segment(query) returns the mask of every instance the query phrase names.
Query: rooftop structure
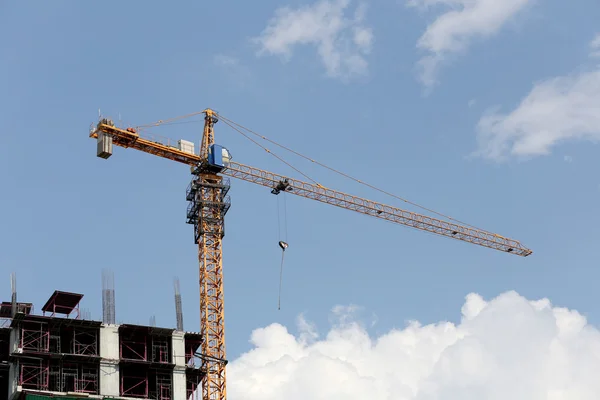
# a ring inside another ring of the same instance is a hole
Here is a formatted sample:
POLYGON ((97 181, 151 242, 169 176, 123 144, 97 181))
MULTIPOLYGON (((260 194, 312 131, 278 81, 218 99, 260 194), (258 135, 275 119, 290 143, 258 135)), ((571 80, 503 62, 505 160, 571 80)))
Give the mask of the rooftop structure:
POLYGON ((55 316, 57 313, 66 315, 68 317, 75 310, 78 319, 79 315, 79 304, 84 295, 80 294, 60 291, 55 291, 42 308, 44 315, 51 312, 51 316, 55 316))

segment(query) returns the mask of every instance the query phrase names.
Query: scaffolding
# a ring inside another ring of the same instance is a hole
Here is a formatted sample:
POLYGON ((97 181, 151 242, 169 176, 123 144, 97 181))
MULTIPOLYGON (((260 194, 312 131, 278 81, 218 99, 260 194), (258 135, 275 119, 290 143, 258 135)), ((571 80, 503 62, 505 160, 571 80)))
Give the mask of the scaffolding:
POLYGON ((197 351, 200 347, 202 343, 201 336, 198 334, 186 334, 184 341, 185 351, 185 360, 186 366, 194 368, 199 367, 203 365, 201 358, 197 355, 197 351))
POLYGON ((157 373, 155 377, 155 390, 150 392, 150 398, 158 400, 172 400, 172 378, 170 374, 164 373, 157 373))
POLYGON ((192 370, 194 369, 186 371, 186 400, 200 400, 201 398, 202 379, 202 375, 199 370, 192 370))
POLYGON ((79 375, 76 381, 76 391, 81 393, 98 394, 99 385, 98 384, 99 371, 97 366, 91 367, 93 366, 86 367, 81 365, 81 370, 79 375))
POLYGON ((20 346, 24 351, 40 353, 45 353, 49 352, 50 334, 48 324, 40 322, 31 322, 22 325, 21 334, 20 346))
POLYGON ((18 384, 25 389, 42 390, 48 390, 49 384, 49 366, 47 361, 39 359, 37 360, 21 360, 19 364, 19 375, 18 384))
POLYGON ((66 365, 61 368, 61 372, 62 390, 60 391, 67 392, 75 391, 78 374, 78 370, 77 365, 66 365))
POLYGON ((63 391, 63 387, 62 380, 60 365, 51 365, 49 369, 49 390, 52 391, 63 391))
POLYGON ((64 363, 62 362, 50 363, 49 373, 50 381, 49 390, 60 392, 72 392, 92 394, 99 394, 99 367, 96 365, 71 362, 64 363))
POLYGON ((120 368, 121 375, 120 384, 120 396, 127 397, 144 398, 148 398, 149 391, 148 376, 148 370, 142 372, 139 368, 120 368))
POLYGON ((186 369, 186 400, 201 400, 202 384, 202 380, 205 374, 204 363, 197 351, 202 346, 202 336, 200 333, 186 332, 184 339, 184 345, 186 369))
POLYGON ((120 358, 124 360, 148 361, 146 337, 133 336, 126 339, 122 337, 120 341, 120 358))
POLYGON ((98 330, 93 330, 73 329, 73 346, 72 353, 79 355, 98 355, 98 330))
POLYGON ((167 337, 152 337, 152 352, 151 357, 152 357, 151 361, 158 363, 169 363, 169 341, 167 337))
POLYGON ((60 353, 62 352, 61 341, 61 334, 60 329, 58 326, 54 326, 50 328, 49 333, 49 352, 52 353, 60 353))

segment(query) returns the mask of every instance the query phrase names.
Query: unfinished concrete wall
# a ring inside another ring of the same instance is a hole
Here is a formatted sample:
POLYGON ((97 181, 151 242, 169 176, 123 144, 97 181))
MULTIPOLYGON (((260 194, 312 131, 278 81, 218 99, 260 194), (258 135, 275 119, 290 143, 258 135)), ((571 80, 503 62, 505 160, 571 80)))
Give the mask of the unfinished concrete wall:
POLYGON ((172 347, 173 363, 178 366, 186 366, 185 357, 185 351, 184 332, 178 331, 174 331, 172 335, 172 347))
POLYGON ((184 332, 180 331, 174 331, 172 334, 172 340, 173 362, 175 365, 173 372, 173 400, 186 400, 186 368, 185 349, 184 332))
POLYGON ((106 360, 102 360, 100 363, 100 393, 105 396, 119 396, 120 383, 119 380, 119 368, 118 361, 106 360))
POLYGON ((102 324, 100 331, 100 355, 102 359, 100 363, 100 394, 107 396, 119 396, 120 392, 119 371, 119 336, 118 325, 112 325, 102 324))
POLYGON ((186 389, 186 368, 182 366, 175 366, 173 372, 173 395, 172 400, 187 400, 186 389))
POLYGON ((106 360, 119 360, 119 325, 108 325, 102 324, 100 331, 100 357, 106 360))
POLYGON ((17 398, 21 389, 18 385, 18 369, 16 363, 11 363, 9 371, 8 394, 8 399, 17 398))
POLYGON ((20 339, 20 330, 18 329, 11 329, 10 336, 9 354, 15 353, 18 351, 20 339))
MULTIPOLYGON (((8 399, 16 398, 21 389, 18 386, 18 366, 16 362, 11 362, 9 370, 8 395, 8 399)), ((18 329, 11 329, 10 335, 9 350, 9 354, 15 353, 19 351, 20 334, 18 329)))

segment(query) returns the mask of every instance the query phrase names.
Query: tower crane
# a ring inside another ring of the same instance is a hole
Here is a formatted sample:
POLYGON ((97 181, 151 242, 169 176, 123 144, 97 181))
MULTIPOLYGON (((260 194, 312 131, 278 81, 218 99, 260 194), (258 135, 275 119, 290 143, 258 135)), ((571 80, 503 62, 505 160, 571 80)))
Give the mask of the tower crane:
POLYGON ((317 183, 309 183, 242 164, 233 161, 229 151, 214 141, 214 126, 221 116, 213 110, 207 109, 199 113, 204 115, 204 127, 198 155, 194 150, 194 143, 181 140, 176 145, 147 138, 134 128, 119 129, 111 119, 101 117, 99 122, 91 127, 89 136, 97 140, 97 156, 106 159, 112 155, 113 145, 137 150, 188 165, 194 178, 186 190, 187 207, 187 223, 194 226, 194 241, 198 246, 200 298, 200 332, 203 338, 201 353, 205 370, 202 380, 202 400, 226 400, 226 356, 225 349, 222 244, 225 232, 224 217, 231 205, 230 198, 227 194, 230 187, 230 177, 243 180, 267 187, 274 195, 283 192, 307 198, 450 238, 524 257, 533 253, 518 241, 476 228, 408 211, 327 188, 317 183))

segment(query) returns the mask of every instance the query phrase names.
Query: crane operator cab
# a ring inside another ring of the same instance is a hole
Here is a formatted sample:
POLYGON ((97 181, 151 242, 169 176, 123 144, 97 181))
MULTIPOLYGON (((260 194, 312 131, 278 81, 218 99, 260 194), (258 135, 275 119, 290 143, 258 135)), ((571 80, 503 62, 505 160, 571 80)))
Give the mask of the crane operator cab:
POLYGON ((208 156, 208 166, 211 172, 217 173, 227 168, 229 164, 232 159, 231 153, 224 147, 216 144, 214 144, 209 147, 208 156))

